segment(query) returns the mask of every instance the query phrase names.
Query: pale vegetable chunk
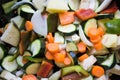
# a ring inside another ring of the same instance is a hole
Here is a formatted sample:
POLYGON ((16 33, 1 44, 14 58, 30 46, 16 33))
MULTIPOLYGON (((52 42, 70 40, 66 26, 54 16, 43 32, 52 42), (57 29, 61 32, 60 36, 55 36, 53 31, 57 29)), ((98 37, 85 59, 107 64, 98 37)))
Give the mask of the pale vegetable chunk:
POLYGON ((68 10, 69 10, 69 8, 67 4, 67 2, 66 4, 64 0, 49 0, 47 7, 47 11, 51 13, 57 13, 64 12, 68 10))
POLYGON ((115 47, 117 46, 118 36, 115 34, 106 34, 103 36, 102 43, 103 45, 108 48, 115 47))

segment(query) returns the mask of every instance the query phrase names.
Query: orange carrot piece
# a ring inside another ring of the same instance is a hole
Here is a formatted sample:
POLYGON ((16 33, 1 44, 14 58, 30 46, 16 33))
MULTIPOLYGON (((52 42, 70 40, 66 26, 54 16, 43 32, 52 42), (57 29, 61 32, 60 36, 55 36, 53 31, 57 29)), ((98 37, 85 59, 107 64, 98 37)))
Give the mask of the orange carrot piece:
POLYGON ((60 53, 64 54, 66 57, 67 54, 65 50, 61 50, 60 53))
POLYGON ((94 48, 97 50, 101 50, 103 47, 102 43, 100 42, 102 41, 99 42, 95 44, 94 43, 94 48))
POLYGON ((46 46, 47 50, 52 54, 58 53, 59 51, 59 44, 53 43, 48 43, 46 46))
POLYGON ((74 12, 66 12, 62 13, 59 13, 59 17, 61 25, 66 25, 71 23, 74 22, 75 18, 74 20, 74 12))
POLYGON ((65 56, 64 54, 60 53, 56 53, 54 56, 54 60, 57 62, 64 62, 65 56))
POLYGON ((104 29, 102 27, 98 27, 98 31, 100 36, 103 36, 105 33, 104 29))
POLYGON ((54 57, 51 53, 47 51, 45 54, 45 57, 49 60, 53 60, 54 58, 54 57))
POLYGON ((49 44, 50 43, 54 43, 54 38, 51 32, 49 32, 46 38, 49 44))
POLYGON ((26 21, 25 26, 26 30, 28 31, 32 31, 33 30, 33 26, 31 22, 30 21, 26 21))
POLYGON ((95 39, 98 35, 99 37, 99 33, 97 28, 90 28, 88 31, 88 35, 91 39, 95 39))
POLYGON ((37 80, 36 76, 31 74, 27 75, 24 75, 22 78, 22 80, 37 80))
POLYGON ((84 54, 77 59, 81 62, 85 60, 85 59, 89 57, 89 55, 85 53, 86 54, 84 54))
POLYGON ((97 16, 97 13, 94 13, 96 12, 91 9, 79 9, 81 10, 76 10, 75 13, 77 17, 84 21, 94 17, 97 16))
POLYGON ((96 38, 95 39, 91 39, 90 37, 90 41, 95 44, 96 43, 100 42, 101 40, 101 36, 96 36, 96 38))
POLYGON ((81 54, 82 53, 86 52, 86 45, 82 42, 81 42, 77 44, 78 50, 81 54))
POLYGON ((93 67, 91 72, 93 76, 98 77, 102 77, 100 76, 104 75, 105 71, 104 73, 104 68, 100 66, 97 65, 93 66, 93 67))
POLYGON ((72 61, 71 60, 69 57, 65 57, 64 62, 65 65, 70 65, 72 61))

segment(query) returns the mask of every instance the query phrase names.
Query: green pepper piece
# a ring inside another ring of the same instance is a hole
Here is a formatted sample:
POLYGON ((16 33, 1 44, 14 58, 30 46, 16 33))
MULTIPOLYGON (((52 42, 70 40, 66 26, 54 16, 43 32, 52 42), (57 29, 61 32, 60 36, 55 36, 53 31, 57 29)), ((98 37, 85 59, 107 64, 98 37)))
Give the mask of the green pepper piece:
POLYGON ((115 19, 111 20, 105 23, 106 31, 107 33, 116 34, 120 34, 120 19, 115 19))

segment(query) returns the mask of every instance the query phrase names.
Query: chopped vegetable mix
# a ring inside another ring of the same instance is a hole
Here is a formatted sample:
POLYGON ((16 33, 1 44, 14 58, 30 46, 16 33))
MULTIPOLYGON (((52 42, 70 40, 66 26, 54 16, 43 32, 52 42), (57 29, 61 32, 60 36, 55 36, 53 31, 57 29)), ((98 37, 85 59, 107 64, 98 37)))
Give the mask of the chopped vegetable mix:
POLYGON ((111 75, 119 75, 120 69, 120 54, 119 56, 120 50, 120 12, 119 8, 116 3, 117 0, 11 0, 0 1, 0 59, 0 80, 40 80, 107 80, 111 78, 111 75))

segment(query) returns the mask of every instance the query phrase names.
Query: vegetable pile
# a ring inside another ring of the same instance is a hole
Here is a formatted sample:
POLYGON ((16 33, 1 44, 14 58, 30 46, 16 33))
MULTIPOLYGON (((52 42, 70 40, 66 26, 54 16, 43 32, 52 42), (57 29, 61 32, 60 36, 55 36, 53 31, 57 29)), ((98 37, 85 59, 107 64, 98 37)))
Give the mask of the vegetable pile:
POLYGON ((0 68, 0 78, 3 80, 61 80, 107 80, 111 78, 111 75, 120 75, 120 11, 117 6, 115 0, 14 0, 8 1, 10 0, 1 1, 0 12, 0 63, 1 61, 0 68))

